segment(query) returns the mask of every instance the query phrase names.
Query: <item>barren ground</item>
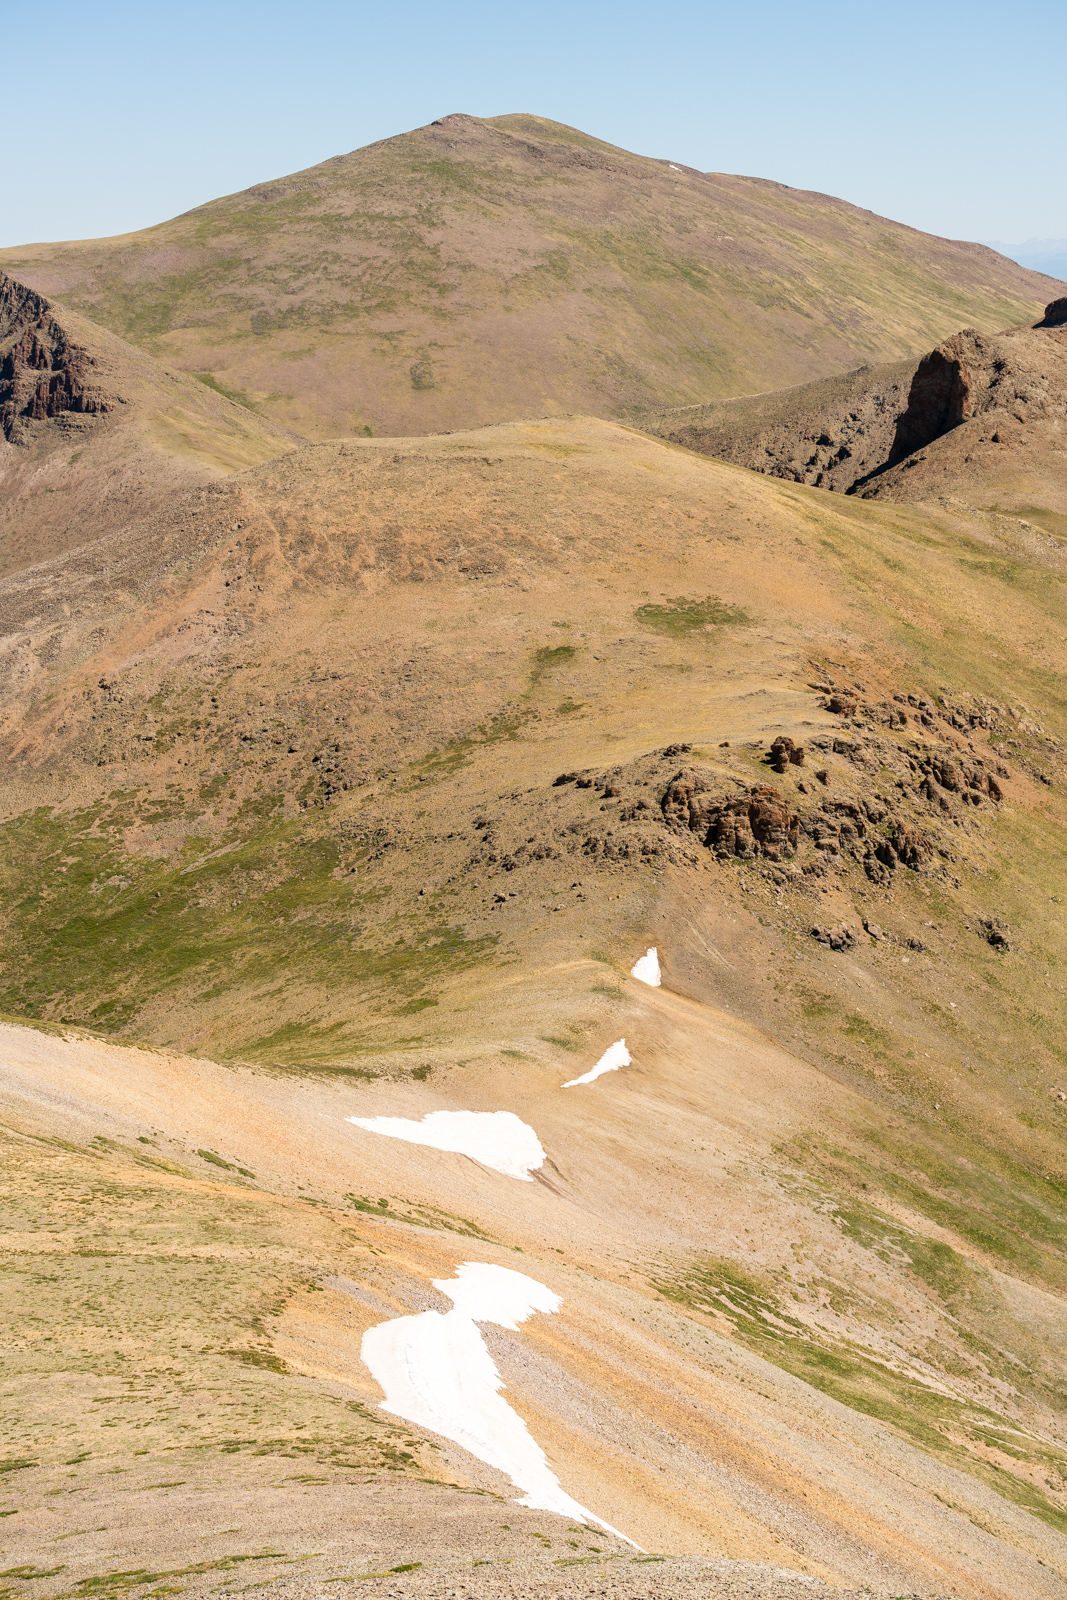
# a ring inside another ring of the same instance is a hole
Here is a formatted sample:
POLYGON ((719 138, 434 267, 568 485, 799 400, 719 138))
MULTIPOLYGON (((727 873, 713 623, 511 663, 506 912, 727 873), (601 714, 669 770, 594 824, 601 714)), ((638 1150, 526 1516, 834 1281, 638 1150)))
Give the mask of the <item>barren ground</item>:
POLYGON ((700 1565, 737 1560, 853 1588, 987 1598, 1065 1593, 1063 916, 1064 549, 1034 516, 844 499, 701 458, 612 423, 571 417, 424 439, 326 442, 197 487, 107 536, 5 579, 0 999, 7 1190, 4 1581, 26 1599, 235 1588, 346 1579, 393 1593, 510 1592, 517 1582, 550 1593, 790 1593, 774 1575, 700 1565), (568 1492, 670 1565, 666 1578, 603 1539, 512 1503, 509 1486, 458 1450, 385 1418, 357 1345, 370 1323, 443 1303, 431 1283, 469 1259, 519 1266, 563 1297, 561 1314, 485 1334, 508 1391, 568 1492), (518 1183, 461 1157, 380 1138, 345 1117, 510 1109, 534 1127, 550 1157, 537 1184, 518 1183), (560 1089, 624 1036, 634 1064, 581 1089, 560 1089), (630 979, 634 958, 656 944, 664 988, 630 979))

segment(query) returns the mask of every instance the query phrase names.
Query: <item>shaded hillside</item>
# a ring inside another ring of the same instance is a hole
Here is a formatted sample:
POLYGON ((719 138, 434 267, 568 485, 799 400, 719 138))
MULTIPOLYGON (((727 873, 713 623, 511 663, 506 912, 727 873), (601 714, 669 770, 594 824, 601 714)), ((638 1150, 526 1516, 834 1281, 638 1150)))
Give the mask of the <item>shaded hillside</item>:
POLYGON ((75 313, 60 310, 31 289, 0 273, 0 573, 15 571, 111 533, 160 508, 184 490, 271 457, 296 443, 291 434, 184 374, 167 371, 149 357, 75 313))
POLYGON ((975 505, 1033 515, 1051 533, 1067 537, 1067 298, 1051 303, 1040 323, 987 337, 966 329, 931 352, 917 367, 885 468, 856 488, 864 497, 895 501, 961 498, 975 505))
POLYGON ((897 362, 863 367, 846 374, 787 389, 640 415, 635 421, 645 431, 696 452, 782 479, 847 494, 858 480, 884 466, 893 448, 898 420, 906 408, 917 361, 911 358, 897 362))
POLYGON ((990 336, 965 329, 917 361, 862 368, 845 376, 768 394, 649 414, 638 419, 646 431, 695 451, 786 480, 862 497, 902 501, 957 498, 979 507, 1032 514, 1048 532, 1067 533, 1067 299, 1050 303, 1040 321, 990 336))
MULTIPOLYGON (((306 447, 187 494, 137 525, 0 585, 4 638, 0 1007, 8 1014, 211 1057, 23 1056, 13 1100, 21 1128, 115 1158, 160 1160, 199 1240, 198 1184, 222 1183, 238 1256, 245 1194, 285 1199, 303 1243, 264 1270, 274 1297, 236 1348, 301 1375, 257 1432, 209 1430, 162 1477, 206 1484, 227 1449, 226 1484, 259 1494, 260 1452, 285 1456, 309 1395, 376 1401, 351 1352, 368 1321, 432 1304, 432 1282, 469 1257, 521 1264, 565 1297, 564 1316, 493 1344, 507 1383, 571 1492, 648 1548, 771 1562, 835 1582, 1054 1600, 1067 1573, 1067 1465, 1061 1362, 1067 1279, 1062 878, 1067 864, 1064 551, 1017 520, 862 501, 746 472, 601 421, 571 418, 426 439, 341 441, 306 447), (520 1184, 456 1157, 354 1131, 343 1117, 511 1108, 544 1138, 544 1182, 520 1184), (559 1089, 623 1037, 634 1064, 586 1089, 559 1089), (629 967, 649 944, 661 951, 663 990, 633 983, 629 967)), ((41 1493, 74 1453, 102 1445, 71 1398, 21 1424, 40 1446, 41 1493)), ((150 1449, 176 1461, 163 1334, 129 1332, 159 1412, 150 1449)), ((216 1379, 215 1352, 234 1339, 217 1308, 179 1342, 181 1385, 216 1379)), ((418 1437, 404 1474, 496 1488, 434 1461, 418 1437)), ((315 1472, 333 1483, 338 1420, 325 1401, 315 1472)), ((384 1449, 359 1423, 346 1460, 370 1474, 384 1449)), ((99 1204, 115 1254, 143 1248, 99 1204)), ((128 1428, 115 1465, 142 1472, 128 1428)), ((274 1538, 279 1498, 249 1524, 274 1538)), ((116 1268, 116 1319, 135 1312, 116 1268)), ((61 1355, 40 1347, 40 1371, 64 1372, 61 1355)), ((574 1534, 546 1515, 548 1544, 574 1534)))
POLYGON ((835 199, 752 178, 702 173, 637 156, 545 119, 520 115, 485 120, 457 115, 206 205, 154 228, 112 239, 19 247, 0 252, 0 265, 176 367, 203 372, 307 437, 363 432, 418 434, 521 417, 583 410, 605 415, 760 391, 923 351, 965 323, 986 331, 1033 316, 1053 291, 1051 282, 980 246, 927 236, 835 199))

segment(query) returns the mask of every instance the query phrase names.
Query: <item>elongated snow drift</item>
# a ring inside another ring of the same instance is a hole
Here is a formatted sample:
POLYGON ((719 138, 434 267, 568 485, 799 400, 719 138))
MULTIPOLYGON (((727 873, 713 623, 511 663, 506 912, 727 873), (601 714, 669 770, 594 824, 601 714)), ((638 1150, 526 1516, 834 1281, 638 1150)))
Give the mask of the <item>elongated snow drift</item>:
POLYGON ((443 1110, 426 1114, 420 1121, 394 1117, 350 1118, 344 1119, 371 1132, 440 1150, 463 1154, 500 1173, 526 1181, 533 1181, 530 1173, 543 1165, 546 1154, 534 1130, 513 1113, 502 1111, 488 1113, 443 1110))
POLYGON ((612 1044, 603 1054, 592 1069, 583 1075, 562 1085, 565 1088, 591 1083, 604 1074, 630 1064, 632 1060, 624 1038, 612 1044))
POLYGON ((488 1321, 513 1331, 536 1311, 552 1314, 560 1309, 561 1298, 540 1282, 514 1270, 486 1263, 464 1262, 450 1280, 434 1280, 434 1286, 454 1302, 450 1313, 432 1311, 391 1320, 368 1329, 363 1336, 360 1355, 385 1394, 381 1409, 444 1437, 505 1474, 523 1493, 518 1503, 530 1508, 554 1512, 585 1524, 591 1522, 634 1544, 566 1494, 522 1418, 500 1397, 503 1381, 475 1323, 488 1321))

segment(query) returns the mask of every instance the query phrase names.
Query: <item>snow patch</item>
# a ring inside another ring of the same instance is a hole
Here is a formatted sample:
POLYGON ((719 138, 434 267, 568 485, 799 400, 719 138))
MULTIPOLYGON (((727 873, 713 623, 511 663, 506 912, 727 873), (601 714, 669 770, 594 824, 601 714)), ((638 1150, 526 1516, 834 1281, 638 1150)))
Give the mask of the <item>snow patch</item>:
POLYGON ((582 1076, 564 1083, 562 1087, 572 1087, 592 1082, 603 1074, 631 1064, 632 1060, 624 1038, 612 1044, 604 1053, 593 1068, 582 1076))
POLYGON ((450 1313, 432 1311, 391 1320, 366 1330, 362 1340, 361 1357, 385 1394, 381 1409, 454 1442, 479 1459, 504 1473, 523 1494, 517 1503, 530 1508, 551 1511, 585 1524, 592 1522, 633 1546, 632 1542, 566 1494, 522 1418, 500 1397, 503 1381, 475 1322, 491 1322, 513 1331, 536 1311, 552 1314, 559 1310, 562 1299, 545 1285, 514 1270, 486 1263, 464 1262, 450 1280, 434 1280, 434 1286, 454 1302, 450 1313))
POLYGON ((661 975, 657 949, 653 947, 648 949, 645 955, 639 959, 631 970, 631 976, 653 987, 661 987, 661 975))
POLYGON ((513 1113, 504 1111, 488 1113, 443 1110, 426 1114, 421 1121, 395 1117, 349 1118, 345 1120, 373 1133, 440 1150, 463 1154, 502 1174, 525 1181, 533 1181, 530 1174, 544 1164, 546 1154, 534 1130, 513 1113))

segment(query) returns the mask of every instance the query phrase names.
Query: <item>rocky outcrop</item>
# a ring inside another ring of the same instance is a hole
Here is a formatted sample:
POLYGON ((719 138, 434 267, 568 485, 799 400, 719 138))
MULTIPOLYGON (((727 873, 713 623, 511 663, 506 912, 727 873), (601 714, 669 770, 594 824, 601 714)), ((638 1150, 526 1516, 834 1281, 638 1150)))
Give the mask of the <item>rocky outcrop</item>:
POLYGON ((795 855, 799 838, 800 819, 790 808, 779 791, 771 787, 754 786, 748 793, 728 801, 713 813, 706 843, 721 857, 736 856, 746 860, 761 857, 771 861, 779 861, 795 855))
POLYGON ((964 329, 923 358, 913 376, 907 405, 897 420, 894 440, 885 464, 855 484, 850 492, 866 497, 908 498, 909 493, 929 493, 936 470, 958 472, 971 462, 975 445, 1003 444, 1008 436, 1018 442, 1020 431, 1045 424, 1059 431, 1067 414, 1067 301, 1051 302, 1041 322, 990 336, 964 329))
POLYGON ((717 805, 708 776, 700 772, 687 769, 678 773, 668 785, 661 804, 663 816, 668 825, 678 830, 688 830, 706 837, 713 813, 717 805))
MULTIPOLYGON (((938 847, 926 831, 893 813, 887 801, 876 794, 861 799, 829 796, 802 812, 794 811, 778 789, 758 784, 736 796, 716 797, 714 783, 698 771, 680 771, 667 786, 662 802, 663 818, 674 831, 695 833, 717 857, 782 862, 794 859, 805 843, 812 854, 804 872, 819 875, 827 864, 847 857, 859 862, 872 882, 886 882, 900 866, 919 872, 929 867, 938 855, 938 847)), ((962 778, 962 768, 945 760, 954 781, 962 778)))
POLYGON ((0 429, 8 441, 17 441, 26 423, 54 418, 63 413, 102 414, 111 409, 112 403, 93 382, 93 359, 86 350, 69 340, 50 303, 34 291, 0 273, 0 429))
POLYGON ((805 761, 805 750, 803 746, 798 745, 788 736, 777 736, 771 745, 768 759, 771 766, 779 775, 783 775, 790 765, 802 766, 805 761))
POLYGON ((645 430, 700 453, 779 478, 844 493, 883 466, 893 445, 897 420, 907 404, 915 362, 911 360, 874 367, 863 367, 846 375, 775 392, 647 415, 638 420, 645 430))
POLYGON ((1011 947, 1007 926, 1003 920, 997 916, 980 919, 978 926, 980 934, 992 948, 1007 952, 1011 947))
MULTIPOLYGON (((661 801, 662 821, 677 835, 694 836, 717 857, 791 865, 789 873, 818 877, 856 862, 874 884, 889 885, 899 870, 947 872, 959 849, 942 825, 966 832, 976 811, 1001 805, 1008 768, 952 741, 951 730, 999 727, 1004 709, 985 699, 937 703, 922 695, 895 696, 890 702, 866 703, 859 690, 828 687, 826 703, 848 718, 847 729, 811 739, 806 753, 816 762, 820 753, 845 759, 854 773, 847 793, 841 792, 841 767, 816 767, 814 785, 795 771, 805 760, 805 750, 785 734, 774 739, 767 759, 783 774, 793 770, 798 779, 795 800, 769 786, 757 784, 735 793, 724 792, 729 781, 696 767, 681 768, 666 784, 661 801), (907 735, 904 744, 882 736, 878 724, 907 735)), ((648 818, 648 801, 622 812, 620 820, 648 818)))
POLYGON ((993 335, 964 328, 920 360, 869 368, 794 389, 647 415, 639 420, 649 432, 696 451, 778 478, 866 498, 898 494, 901 477, 925 450, 972 419, 999 412, 1017 424, 1063 416, 1067 406, 1067 373, 1057 331, 1067 327, 1067 297, 1048 304, 1041 322, 993 335))
POLYGON ((894 819, 885 835, 871 843, 864 857, 864 864, 868 877, 875 881, 885 881, 886 875, 880 868, 892 870, 901 865, 918 872, 930 863, 936 850, 933 841, 923 830, 894 819))
POLYGON ((677 830, 688 830, 699 835, 702 841, 720 857, 735 856, 748 861, 759 857, 779 862, 795 854, 799 837, 800 819, 788 806, 779 791, 769 786, 757 785, 739 795, 724 800, 715 796, 707 779, 698 772, 682 771, 669 783, 661 805, 664 819, 677 830))
POLYGON ((947 749, 934 753, 919 763, 920 770, 926 774, 922 790, 928 800, 942 802, 943 797, 935 787, 959 797, 964 803, 975 804, 982 795, 999 802, 1004 796, 997 778, 980 759, 968 760, 947 749))
MULTIPOLYGON (((675 743, 607 770, 565 771, 546 784, 543 800, 516 819, 507 853, 491 838, 486 817, 476 818, 475 827, 487 826, 483 849, 473 860, 511 873, 547 857, 581 857, 596 868, 667 867, 713 873, 743 863, 778 889, 819 890, 833 882, 863 879, 890 894, 908 872, 937 880, 948 893, 959 889, 962 866, 973 857, 972 840, 986 829, 1008 794, 1012 771, 1018 766, 1038 777, 1035 761, 1051 768, 1059 782, 1062 745, 1033 721, 1025 706, 1002 706, 985 695, 897 693, 876 702, 856 680, 841 681, 821 667, 811 686, 840 712, 840 728, 810 729, 803 747, 789 734, 776 734, 762 757, 783 775, 780 786, 752 780, 756 746, 743 751, 722 740, 716 751, 695 754, 689 745, 675 743), (973 735, 988 743, 979 754, 973 735), (999 756, 1012 754, 1012 770, 999 756)), ((889 936, 875 926, 866 931, 875 940, 889 936)))
POLYGON ((1067 296, 1051 302, 1046 306, 1043 318, 1032 326, 1036 328, 1043 328, 1058 327, 1067 324, 1067 296))
POLYGON ((893 443, 885 466, 892 466, 956 427, 971 415, 974 407, 975 373, 982 370, 993 359, 991 347, 975 330, 967 329, 922 358, 911 382, 907 405, 897 421, 893 443))
POLYGON ((813 926, 811 930, 812 937, 828 948, 835 951, 845 951, 854 948, 857 940, 854 931, 848 924, 840 924, 833 927, 813 926))

